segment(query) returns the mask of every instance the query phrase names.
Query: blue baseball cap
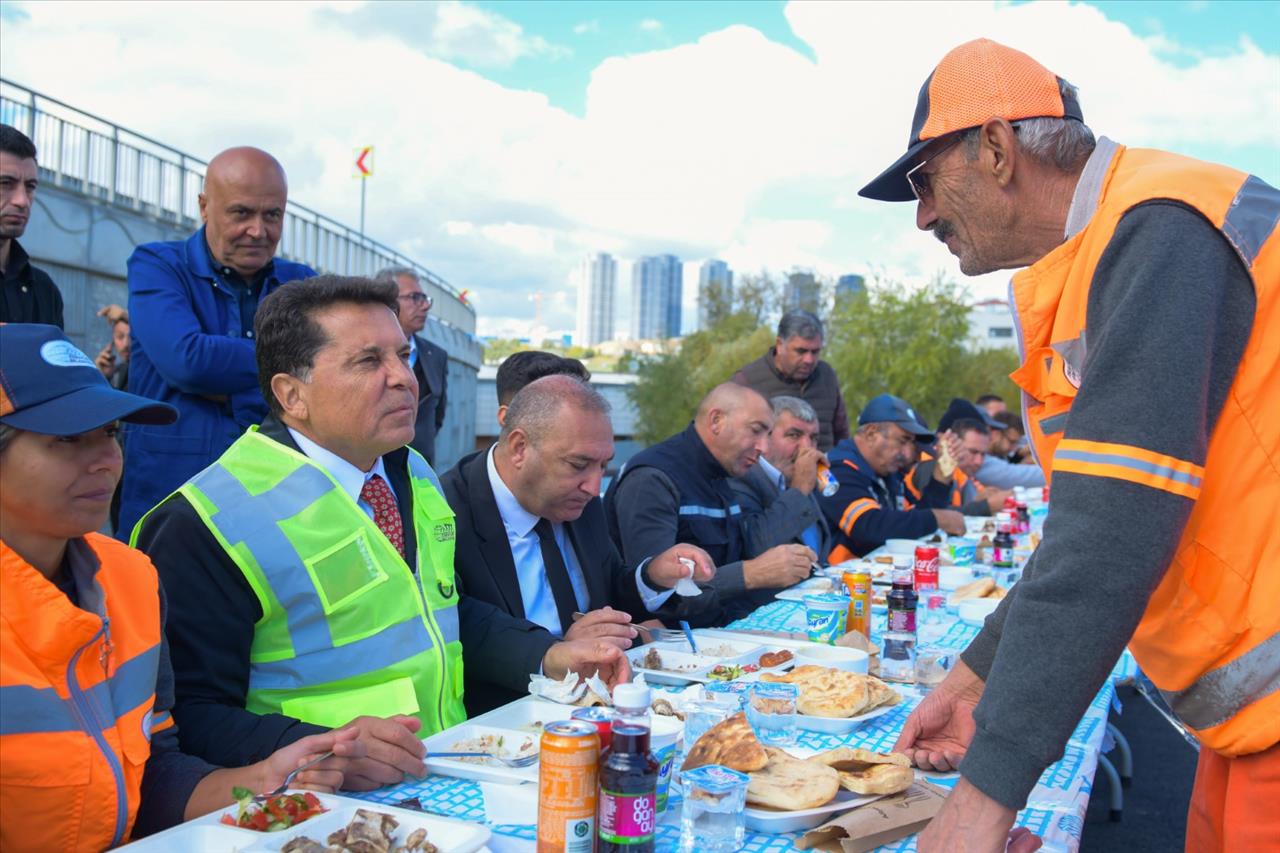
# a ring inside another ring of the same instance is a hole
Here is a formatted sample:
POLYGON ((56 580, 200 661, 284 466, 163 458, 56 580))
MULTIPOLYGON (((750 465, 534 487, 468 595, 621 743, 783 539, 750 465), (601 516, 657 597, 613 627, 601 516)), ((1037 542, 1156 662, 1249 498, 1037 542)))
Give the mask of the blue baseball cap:
POLYGON ((859 415, 858 424, 862 425, 887 422, 896 424, 920 439, 930 441, 934 440, 934 433, 925 426, 913 408, 902 399, 889 394, 882 394, 870 400, 859 415))
POLYGON ((154 425, 164 425, 175 422, 179 414, 173 406, 112 388, 90 358, 71 343, 59 327, 40 324, 0 323, 0 423, 22 430, 49 435, 72 435, 87 432, 117 420, 154 425))

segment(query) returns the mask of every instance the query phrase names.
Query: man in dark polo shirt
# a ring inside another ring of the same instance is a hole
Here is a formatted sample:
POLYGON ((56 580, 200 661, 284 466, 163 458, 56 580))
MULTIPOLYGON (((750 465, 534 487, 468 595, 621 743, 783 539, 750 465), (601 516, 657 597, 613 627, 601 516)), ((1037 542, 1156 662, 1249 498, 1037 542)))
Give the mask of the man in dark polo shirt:
POLYGON ((31 140, 16 128, 0 123, 0 277, 0 322, 40 323, 64 327, 62 295, 47 273, 31 264, 28 256, 17 240, 25 231, 38 182, 37 150, 31 140))
POLYGON ((811 312, 796 310, 785 313, 779 323, 775 344, 769 351, 734 374, 733 381, 756 390, 767 400, 780 396, 797 397, 810 404, 817 413, 819 426, 818 449, 826 453, 835 443, 849 437, 848 418, 835 370, 826 362, 819 359, 824 342, 824 333, 821 321, 811 312))

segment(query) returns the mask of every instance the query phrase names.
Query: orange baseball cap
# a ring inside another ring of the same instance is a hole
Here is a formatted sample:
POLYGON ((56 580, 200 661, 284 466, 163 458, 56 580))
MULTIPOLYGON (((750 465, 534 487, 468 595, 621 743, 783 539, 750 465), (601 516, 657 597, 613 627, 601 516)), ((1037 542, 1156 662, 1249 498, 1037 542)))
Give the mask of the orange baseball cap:
POLYGON ((1062 95, 1062 80, 1028 55, 988 39, 978 39, 960 45, 946 54, 926 80, 920 90, 906 154, 858 192, 860 196, 883 201, 916 201, 905 174, 916 164, 919 153, 934 140, 955 132, 980 126, 991 118, 999 117, 1010 121, 1042 117, 1064 118, 1084 121, 1077 98, 1062 95))

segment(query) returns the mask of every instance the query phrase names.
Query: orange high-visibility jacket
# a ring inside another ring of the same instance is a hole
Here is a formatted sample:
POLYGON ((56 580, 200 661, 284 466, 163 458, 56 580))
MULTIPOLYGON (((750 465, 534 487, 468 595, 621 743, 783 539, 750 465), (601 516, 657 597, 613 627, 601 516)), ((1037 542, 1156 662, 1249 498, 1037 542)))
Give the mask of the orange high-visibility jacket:
POLYGON ((157 574, 146 555, 99 533, 68 543, 86 565, 98 564, 90 589, 78 588, 81 608, 8 546, 0 541, 0 815, 0 850, 101 851, 127 840, 138 809, 143 769, 150 755, 150 734, 174 725, 168 713, 153 716, 161 633, 157 574))
POLYGON ((1206 746, 1230 757, 1256 752, 1280 742, 1280 418, 1280 192, 1246 173, 1168 153, 1119 147, 1113 155, 1087 226, 1035 264, 1013 276, 1011 291, 1025 362, 1011 377, 1022 388, 1025 418, 1038 460, 1049 476, 1061 472, 1116 478, 1181 495, 1196 502, 1170 567, 1152 597, 1130 643, 1136 659, 1182 720, 1206 746), (1134 206, 1151 199, 1173 199, 1196 209, 1223 233, 1250 271, 1256 292, 1256 315, 1243 357, 1208 446, 1204 466, 1125 444, 1061 439, 1081 379, 1086 345, 1086 309, 1094 271, 1122 216, 1134 206))

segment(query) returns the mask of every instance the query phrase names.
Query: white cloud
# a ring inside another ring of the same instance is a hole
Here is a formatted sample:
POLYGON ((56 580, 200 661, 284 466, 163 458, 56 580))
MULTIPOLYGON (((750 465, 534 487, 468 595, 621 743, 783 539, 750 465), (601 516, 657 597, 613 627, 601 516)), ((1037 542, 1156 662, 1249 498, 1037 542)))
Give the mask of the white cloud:
POLYGON ((659 20, 651 18, 645 18, 639 24, 639 29, 646 32, 660 32, 663 28, 663 23, 659 20))
POLYGON ((575 25, 572 30, 575 35, 597 34, 601 31, 599 21, 595 19, 581 22, 575 25))
MULTIPOLYGON (((792 2, 786 18, 813 59, 742 25, 707 34, 693 43, 604 60, 591 74, 581 118, 555 107, 540 93, 510 89, 460 67, 504 66, 563 51, 497 14, 459 2, 330 6, 255 4, 252 17, 228 15, 223 4, 32 4, 28 20, 6 20, 0 36, 5 76, 204 158, 231 144, 257 144, 272 150, 287 166, 292 197, 341 221, 355 222, 360 194, 348 161, 356 144, 378 145, 378 174, 369 181, 368 231, 473 293, 483 329, 518 327, 534 316, 529 294, 542 290, 545 326, 573 328, 572 268, 587 251, 605 250, 624 260, 668 250, 688 262, 719 255, 740 272, 806 266, 827 274, 878 269, 920 281, 942 268, 958 276, 954 259, 934 239, 915 230, 912 206, 869 203, 855 191, 903 150, 919 85, 948 48, 982 34, 1021 48, 1078 85, 1090 126, 1122 142, 1231 156, 1246 146, 1280 147, 1280 59, 1247 40, 1225 55, 1202 57, 1167 39, 1143 39, 1086 4, 853 4, 792 2), (220 46, 218 62, 200 62, 212 43, 220 46), (911 33, 912 50, 902 51, 902 33, 911 33)), ((972 281, 979 296, 999 295, 1007 274, 972 281)), ((626 327, 629 302, 619 293, 620 325, 626 327)))

